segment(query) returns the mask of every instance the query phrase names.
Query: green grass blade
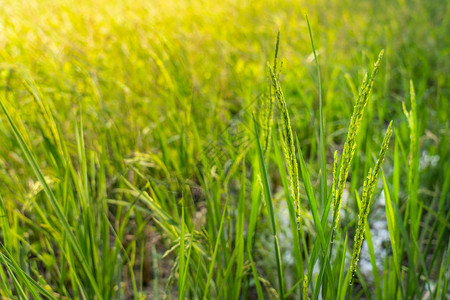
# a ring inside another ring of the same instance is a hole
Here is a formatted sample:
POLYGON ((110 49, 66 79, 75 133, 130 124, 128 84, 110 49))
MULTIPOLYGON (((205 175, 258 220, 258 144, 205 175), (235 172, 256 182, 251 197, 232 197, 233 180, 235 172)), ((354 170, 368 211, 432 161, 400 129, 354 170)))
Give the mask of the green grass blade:
POLYGON ((214 249, 210 264, 206 284, 204 288, 204 293, 202 297, 202 299, 206 299, 209 291, 209 286, 211 282, 213 275, 214 268, 219 250, 219 245, 221 240, 220 237, 222 234, 226 212, 228 203, 228 199, 227 197, 227 201, 225 204, 221 218, 219 230, 214 248, 214 249))
POLYGON ((259 140, 259 135, 256 120, 254 116, 253 117, 254 129, 256 134, 257 154, 259 162, 261 178, 264 191, 264 197, 266 204, 268 210, 271 227, 274 240, 274 245, 276 254, 277 270, 279 284, 279 288, 280 298, 284 300, 284 284, 281 257, 279 246, 276 224, 275 216, 272 199, 267 172, 265 165, 264 158, 259 140))
POLYGON ((410 285, 410 288, 406 290, 407 295, 413 295, 416 297, 421 297, 416 293, 418 293, 417 289, 421 286, 418 278, 416 272, 416 266, 413 254, 411 247, 411 243, 406 230, 403 224, 403 220, 400 213, 399 209, 396 203, 391 202, 393 210, 395 220, 399 229, 401 235, 404 241, 405 246, 408 259, 409 266, 408 277, 412 278, 413 284, 414 285, 410 285))
MULTIPOLYGON (((397 279, 397 283, 401 281, 399 272, 400 268, 399 248, 401 245, 400 243, 399 230, 398 230, 394 214, 390 193, 384 173, 382 171, 382 176, 384 192, 385 202, 386 218, 388 226, 389 235, 391 243, 391 246, 393 253, 394 271, 397 279)), ((403 289, 401 284, 399 284, 402 293, 403 295, 403 289)))
POLYGON ((320 155, 321 177, 320 182, 320 202, 323 207, 327 198, 327 179, 326 172, 327 174, 326 165, 325 142, 323 119, 323 113, 322 92, 320 71, 319 64, 314 44, 311 28, 308 17, 305 13, 305 16, 307 23, 309 34, 314 56, 316 65, 318 85, 319 99, 319 123, 320 139, 319 143, 320 155))
POLYGON ((237 241, 236 249, 237 253, 236 264, 236 271, 234 279, 235 282, 233 286, 234 287, 233 294, 233 299, 238 300, 240 295, 241 289, 241 283, 243 278, 244 254, 245 241, 244 240, 244 232, 245 210, 245 195, 246 179, 245 164, 242 164, 241 183, 241 188, 238 205, 236 232, 235 240, 237 241))
POLYGON ((327 249, 327 244, 325 239, 324 230, 323 231, 321 220, 319 216, 318 209, 317 201, 313 190, 309 174, 303 156, 301 148, 297 137, 296 140, 297 145, 300 169, 301 176, 304 184, 307 196, 311 209, 314 221, 319 238, 321 244, 324 250, 327 249))
POLYGON ((338 287, 338 289, 336 299, 341 299, 342 289, 343 286, 345 286, 344 281, 343 283, 344 277, 344 271, 347 248, 347 243, 348 237, 347 233, 344 241, 342 255, 339 272, 338 287))
POLYGON ((247 246, 247 250, 249 258, 251 265, 252 272, 254 279, 258 297, 258 300, 263 300, 264 298, 261 285, 259 281, 259 279, 255 264, 253 258, 251 254, 251 250, 248 244, 247 246))

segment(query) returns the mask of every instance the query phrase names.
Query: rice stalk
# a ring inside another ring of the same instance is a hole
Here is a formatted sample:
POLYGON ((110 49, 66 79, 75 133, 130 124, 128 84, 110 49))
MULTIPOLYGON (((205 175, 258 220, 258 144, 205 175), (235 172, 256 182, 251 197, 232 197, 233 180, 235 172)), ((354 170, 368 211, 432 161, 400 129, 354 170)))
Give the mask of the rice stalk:
MULTIPOLYGON (((276 70, 277 64, 277 56, 275 56, 273 68, 268 65, 272 82, 273 92, 277 101, 278 107, 281 111, 282 123, 283 148, 287 161, 288 171, 290 179, 290 187, 293 198, 297 218, 296 219, 298 230, 300 227, 301 220, 300 205, 300 196, 299 175, 296 157, 296 153, 289 114, 283 92, 279 82, 278 74, 276 70)), ((278 52, 279 42, 279 37, 277 40, 276 53, 278 52)))
POLYGON ((356 147, 356 140, 359 130, 365 107, 368 101, 368 97, 372 88, 376 74, 380 65, 384 50, 381 51, 375 64, 369 79, 367 79, 367 73, 365 74, 356 105, 355 105, 351 119, 348 134, 345 142, 341 160, 341 167, 339 173, 336 193, 333 202, 333 230, 337 229, 339 222, 339 212, 341 207, 342 197, 351 164, 352 159, 354 155, 356 147))
POLYGON ((386 152, 388 147, 390 138, 392 134, 392 121, 391 121, 386 132, 379 155, 376 164, 374 168, 369 170, 369 173, 367 177, 364 182, 361 206, 358 219, 358 225, 356 233, 354 240, 354 246, 350 268, 351 279, 350 280, 350 286, 353 282, 354 276, 358 262, 364 236, 365 227, 372 202, 371 198, 375 187, 380 169, 386 152))
MULTIPOLYGON (((265 103, 263 111, 263 118, 264 124, 263 139, 264 143, 263 152, 265 158, 269 149, 270 143, 271 132, 273 121, 273 108, 275 100, 275 95, 272 89, 272 85, 270 83, 268 86, 268 92, 265 98, 265 103)), ((276 73, 278 53, 279 47, 279 43, 280 33, 278 32, 273 64, 273 69, 274 73, 276 73)), ((268 79, 271 80, 271 78, 268 79)))

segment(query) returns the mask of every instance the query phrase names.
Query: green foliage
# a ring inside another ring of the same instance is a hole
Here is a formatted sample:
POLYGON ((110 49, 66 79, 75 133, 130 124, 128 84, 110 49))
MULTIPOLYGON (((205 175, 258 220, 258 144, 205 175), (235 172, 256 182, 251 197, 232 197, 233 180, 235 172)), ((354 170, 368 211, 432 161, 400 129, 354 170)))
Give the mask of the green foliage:
POLYGON ((450 235, 450 201, 448 50, 449 4, 444 1, 275 1, 132 1, 88 0, 78 1, 20 0, 3 2, 0 24, 0 221, 0 299, 370 299, 449 299, 450 235), (364 71, 375 60, 373 69, 364 71))

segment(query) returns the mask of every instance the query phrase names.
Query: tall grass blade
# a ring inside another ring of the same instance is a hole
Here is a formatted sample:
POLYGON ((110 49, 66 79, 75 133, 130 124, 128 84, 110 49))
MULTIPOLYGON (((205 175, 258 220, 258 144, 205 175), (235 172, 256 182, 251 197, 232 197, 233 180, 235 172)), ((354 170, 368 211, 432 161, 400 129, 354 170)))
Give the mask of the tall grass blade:
POLYGON ((322 92, 320 71, 319 64, 317 56, 311 29, 311 28, 307 14, 305 16, 307 23, 311 44, 313 51, 316 66, 317 74, 318 85, 319 99, 319 122, 320 142, 319 140, 320 158, 321 173, 320 184, 320 203, 323 207, 327 198, 327 178, 325 146, 325 141, 323 119, 323 113, 322 92))
POLYGON ((253 115, 254 131, 255 129, 257 148, 257 154, 259 162, 260 171, 263 188, 264 199, 267 207, 273 236, 274 240, 274 248, 276 253, 277 271, 279 284, 279 288, 280 298, 284 300, 284 283, 280 251, 277 232, 275 216, 272 199, 267 172, 262 151, 261 146, 259 140, 259 135, 256 121, 253 115))

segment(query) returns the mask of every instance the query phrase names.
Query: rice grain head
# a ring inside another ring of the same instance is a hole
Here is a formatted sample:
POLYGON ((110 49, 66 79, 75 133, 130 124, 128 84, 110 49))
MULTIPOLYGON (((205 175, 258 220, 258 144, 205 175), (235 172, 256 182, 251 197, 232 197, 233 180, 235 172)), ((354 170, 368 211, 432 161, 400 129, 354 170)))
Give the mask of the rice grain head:
POLYGON ((308 278, 306 274, 304 275, 303 286, 303 299, 308 300, 310 299, 308 293, 308 278))
POLYGON ((297 229, 300 229, 301 220, 300 197, 299 174, 296 157, 296 153, 289 114, 283 92, 279 83, 279 73, 277 73, 277 60, 279 45, 279 33, 278 35, 273 67, 269 65, 268 66, 272 83, 273 92, 278 105, 279 110, 281 111, 282 121, 283 150, 287 161, 288 171, 290 179, 290 189, 293 197, 296 216, 297 229))
POLYGON ((371 205, 373 200, 371 200, 372 196, 377 180, 379 172, 387 150, 392 133, 392 121, 391 121, 386 132, 378 158, 378 159, 374 168, 370 169, 367 177, 364 182, 362 198, 360 210, 358 220, 358 225, 354 240, 354 245, 350 269, 351 274, 350 283, 352 285, 354 276, 359 259, 359 257, 364 237, 364 233, 367 220, 371 205))
POLYGON ((377 60, 374 65, 370 78, 368 80, 366 72, 363 80, 357 102, 354 108, 350 123, 349 129, 343 150, 341 167, 339 173, 337 185, 337 191, 333 200, 333 217, 334 223, 333 227, 335 231, 339 223, 339 214, 341 206, 342 198, 343 193, 351 164, 352 159, 354 155, 356 147, 356 140, 360 127, 361 121, 363 117, 364 109, 368 101, 368 97, 372 88, 378 69, 380 65, 384 50, 381 50, 377 60))
POLYGON ((276 74, 274 73, 274 69, 270 68, 272 81, 275 97, 277 100, 278 108, 280 109, 282 118, 282 124, 283 148, 285 156, 287 160, 288 171, 290 179, 290 186, 291 192, 293 196, 295 211, 296 209, 297 224, 298 230, 300 227, 301 218, 300 207, 300 196, 299 175, 293 136, 288 109, 287 108, 286 102, 276 74))

